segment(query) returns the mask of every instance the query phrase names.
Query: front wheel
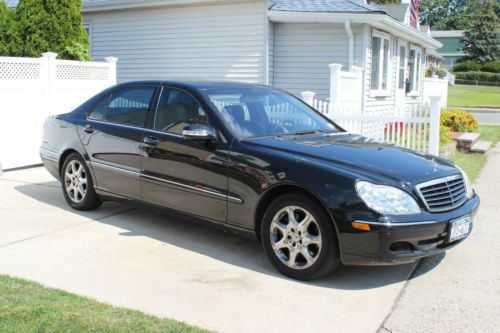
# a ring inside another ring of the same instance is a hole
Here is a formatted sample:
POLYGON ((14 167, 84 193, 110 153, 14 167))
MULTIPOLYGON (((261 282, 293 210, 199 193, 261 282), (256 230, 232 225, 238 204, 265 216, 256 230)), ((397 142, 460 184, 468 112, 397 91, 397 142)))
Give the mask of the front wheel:
POLYGON ((275 268, 283 274, 294 279, 309 280, 321 278, 331 273, 339 263, 338 247, 334 228, 331 220, 319 204, 307 197, 300 194, 288 194, 280 197, 271 203, 264 215, 261 232, 263 246, 268 257, 275 268))
POLYGON ((75 209, 84 211, 98 208, 102 203, 94 189, 91 173, 83 159, 77 153, 71 153, 66 159, 63 165, 61 176, 61 180, 63 193, 66 200, 71 207, 75 209))

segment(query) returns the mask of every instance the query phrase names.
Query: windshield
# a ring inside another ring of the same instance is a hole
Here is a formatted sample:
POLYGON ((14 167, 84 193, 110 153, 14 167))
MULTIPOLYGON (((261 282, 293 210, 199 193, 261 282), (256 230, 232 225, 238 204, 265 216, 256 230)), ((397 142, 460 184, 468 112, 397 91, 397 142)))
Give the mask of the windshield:
POLYGON ((214 105, 234 132, 243 138, 257 137, 314 133, 318 131, 336 132, 340 129, 332 122, 323 117, 314 110, 294 97, 283 92, 262 88, 236 88, 232 89, 209 89, 202 91, 205 95, 214 105))

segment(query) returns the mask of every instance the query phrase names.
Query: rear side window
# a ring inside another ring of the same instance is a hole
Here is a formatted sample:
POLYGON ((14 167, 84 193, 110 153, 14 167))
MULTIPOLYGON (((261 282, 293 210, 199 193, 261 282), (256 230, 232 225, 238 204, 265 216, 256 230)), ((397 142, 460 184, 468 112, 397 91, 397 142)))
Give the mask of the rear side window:
POLYGON ((108 105, 109 97, 109 95, 108 95, 100 101, 94 109, 89 115, 90 120, 91 119, 98 120, 103 120, 104 118, 105 111, 108 105))
POLYGON ((155 91, 155 87, 135 87, 124 90, 112 95, 105 113, 105 120, 112 122, 117 123, 140 127, 144 127, 148 109, 150 105, 155 91))

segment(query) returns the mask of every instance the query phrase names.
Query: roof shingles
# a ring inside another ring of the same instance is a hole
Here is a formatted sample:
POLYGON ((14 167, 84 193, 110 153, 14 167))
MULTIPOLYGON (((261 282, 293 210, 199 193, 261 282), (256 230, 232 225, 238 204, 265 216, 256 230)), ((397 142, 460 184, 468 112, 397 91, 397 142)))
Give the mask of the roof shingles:
POLYGON ((305 12, 358 12, 362 13, 377 12, 384 12, 376 6, 371 4, 367 4, 362 0, 269 0, 269 9, 275 11, 305 12))

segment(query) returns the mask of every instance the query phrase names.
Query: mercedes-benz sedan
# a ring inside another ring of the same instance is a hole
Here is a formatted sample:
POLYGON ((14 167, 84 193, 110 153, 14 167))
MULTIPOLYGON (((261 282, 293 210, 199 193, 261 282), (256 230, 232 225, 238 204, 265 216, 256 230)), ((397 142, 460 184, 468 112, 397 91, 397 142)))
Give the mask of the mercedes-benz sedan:
POLYGON ((47 169, 61 181, 64 197, 70 206, 78 210, 96 209, 105 199, 126 198, 175 210, 232 231, 258 239, 272 264, 282 273, 296 279, 315 279, 330 273, 341 263, 348 265, 370 265, 406 263, 447 250, 465 239, 472 230, 472 218, 479 205, 479 198, 474 192, 466 174, 451 162, 435 156, 421 154, 349 133, 298 99, 282 91, 254 85, 196 82, 143 81, 117 85, 102 92, 71 112, 47 118, 40 154, 47 169))

